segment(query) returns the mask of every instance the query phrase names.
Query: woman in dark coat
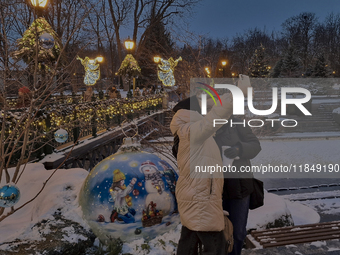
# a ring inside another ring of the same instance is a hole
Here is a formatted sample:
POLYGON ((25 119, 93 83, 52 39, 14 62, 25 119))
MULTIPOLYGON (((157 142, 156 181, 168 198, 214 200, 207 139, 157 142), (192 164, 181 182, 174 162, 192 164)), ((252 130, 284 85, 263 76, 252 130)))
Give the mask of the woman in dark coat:
MULTIPOLYGON (((237 255, 241 254, 244 240, 246 236, 246 229, 249 207, 250 195, 253 191, 253 175, 251 172, 247 173, 243 173, 239 172, 241 166, 251 166, 250 161, 253 158, 260 152, 261 148, 259 140, 252 132, 251 128, 242 124, 234 124, 231 128, 229 119, 229 123, 224 125, 215 133, 215 140, 223 155, 229 158, 234 159, 233 166, 236 166, 237 170, 235 173, 228 173, 226 178, 224 179, 223 198, 223 210, 229 211, 229 218, 233 224, 234 228, 234 244, 233 251, 229 254, 237 255), (222 146, 231 146, 224 151, 222 151, 222 146), (239 160, 235 159, 233 158, 239 157, 239 160)), ((233 117, 233 123, 243 123, 243 121, 233 117)))

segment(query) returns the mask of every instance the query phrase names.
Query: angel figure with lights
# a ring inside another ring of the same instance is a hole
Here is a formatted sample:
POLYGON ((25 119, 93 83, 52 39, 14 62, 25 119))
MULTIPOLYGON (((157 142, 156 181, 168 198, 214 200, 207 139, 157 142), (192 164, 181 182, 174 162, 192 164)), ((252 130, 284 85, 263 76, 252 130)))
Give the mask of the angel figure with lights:
POLYGON ((97 81, 100 77, 100 73, 99 66, 100 59, 98 58, 92 59, 88 59, 90 58, 86 57, 83 59, 78 56, 77 55, 77 60, 80 60, 85 69, 84 84, 88 86, 90 86, 95 85, 97 81))
POLYGON ((174 86, 175 84, 174 70, 178 63, 178 62, 182 60, 182 59, 180 56, 179 58, 175 60, 171 57, 168 60, 160 59, 161 62, 162 63, 157 66, 159 67, 158 74, 159 79, 161 80, 164 86, 174 86))

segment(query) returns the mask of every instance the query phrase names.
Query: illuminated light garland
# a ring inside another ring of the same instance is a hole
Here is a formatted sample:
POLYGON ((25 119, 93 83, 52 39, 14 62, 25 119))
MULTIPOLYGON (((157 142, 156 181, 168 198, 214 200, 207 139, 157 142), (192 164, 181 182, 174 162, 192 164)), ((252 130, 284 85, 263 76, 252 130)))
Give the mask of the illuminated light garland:
POLYGON ((36 44, 40 37, 46 33, 53 37, 54 41, 54 45, 49 49, 43 47, 43 43, 39 43, 38 52, 38 62, 46 62, 47 65, 57 60, 60 54, 60 50, 62 49, 62 44, 58 37, 56 33, 49 24, 44 18, 40 17, 32 22, 31 26, 25 31, 22 38, 18 40, 18 43, 17 43, 19 50, 13 52, 12 55, 15 58, 19 59, 23 59, 26 64, 28 64, 35 60, 36 53, 36 44))
POLYGON ((127 54, 122 63, 117 73, 117 75, 119 75, 133 77, 140 75, 141 71, 141 69, 138 64, 138 63, 135 59, 132 54, 127 54))
POLYGON ((179 61, 182 61, 182 59, 180 56, 179 58, 175 60, 171 57, 167 60, 163 60, 165 59, 160 58, 161 64, 158 65, 158 66, 160 70, 158 70, 158 77, 162 82, 164 86, 174 86, 175 84, 174 71, 179 61))
POLYGON ((88 86, 92 86, 96 84, 97 81, 100 77, 100 70, 99 68, 100 64, 96 62, 100 62, 97 58, 93 59, 89 59, 89 57, 86 57, 83 59, 78 56, 77 55, 77 60, 80 60, 82 65, 84 66, 85 72, 84 80, 84 84, 88 86))
MULTIPOLYGON (((140 99, 120 99, 122 100, 111 99, 103 101, 99 101, 84 103, 77 105, 67 105, 61 109, 60 105, 47 106, 40 110, 43 115, 34 120, 31 126, 31 130, 38 130, 41 134, 44 131, 51 131, 59 129, 62 126, 68 126, 73 129, 72 122, 76 120, 81 121, 84 125, 91 126, 91 120, 95 114, 97 123, 106 123, 107 119, 107 115, 111 120, 116 116, 134 113, 140 113, 145 110, 162 104, 162 97, 157 96, 140 99), (47 127, 47 116, 49 116, 50 127, 47 127), (74 118, 74 112, 77 111, 77 119, 74 118)), ((8 113, 15 112, 12 114, 7 114, 5 121, 3 118, 4 116, 3 111, 0 111, 0 125, 4 120, 6 124, 4 132, 9 134, 14 131, 17 120, 22 117, 16 114, 21 114, 16 110, 12 110, 8 113)), ((25 121, 19 126, 19 130, 26 128, 27 121, 25 121)))

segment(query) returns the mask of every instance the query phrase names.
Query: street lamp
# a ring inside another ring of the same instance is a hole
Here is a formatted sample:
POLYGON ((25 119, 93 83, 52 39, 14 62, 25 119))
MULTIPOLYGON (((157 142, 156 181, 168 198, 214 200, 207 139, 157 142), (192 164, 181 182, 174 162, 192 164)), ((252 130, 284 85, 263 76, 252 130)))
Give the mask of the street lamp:
POLYGON ((102 63, 104 58, 101 56, 99 56, 96 58, 97 62, 102 63))
POLYGON ((39 9, 39 7, 44 8, 47 4, 48 0, 31 0, 31 2, 34 7, 38 7, 39 9))
POLYGON ((211 74, 209 67, 205 67, 205 71, 206 71, 208 79, 209 78, 211 78, 210 74, 211 74))
POLYGON ((130 38, 129 36, 127 40, 125 40, 124 45, 125 43, 125 48, 129 51, 131 51, 134 47, 134 41, 130 39, 130 38))
POLYGON ((159 63, 161 59, 159 56, 155 56, 154 58, 154 62, 157 63, 159 63))
POLYGON ((228 61, 224 60, 220 63, 222 63, 223 77, 225 76, 225 67, 227 64, 227 62, 228 61))
POLYGON ((32 4, 35 10, 35 14, 39 17, 42 16, 43 11, 44 9, 47 5, 48 0, 31 0, 31 4, 32 4))
MULTIPOLYGON (((128 39, 124 42, 126 50, 131 53, 134 47, 134 41, 130 39, 130 37, 128 37, 128 39)), ((135 77, 133 77, 133 91, 132 95, 134 94, 135 86, 135 77)), ((129 90, 131 94, 131 78, 129 78, 129 90)))

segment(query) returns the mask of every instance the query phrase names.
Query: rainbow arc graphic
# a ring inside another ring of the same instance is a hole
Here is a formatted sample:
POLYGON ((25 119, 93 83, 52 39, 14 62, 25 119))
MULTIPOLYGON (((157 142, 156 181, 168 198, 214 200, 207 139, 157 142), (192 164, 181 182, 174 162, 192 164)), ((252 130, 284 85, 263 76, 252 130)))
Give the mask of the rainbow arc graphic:
MULTIPOLYGON (((209 85, 201 82, 196 82, 203 85, 209 89, 214 92, 214 93, 217 97, 219 100, 221 104, 222 107, 222 102, 220 97, 215 89, 209 85)), ((214 97, 211 92, 204 88, 198 87, 198 89, 200 89, 206 92, 213 100, 215 104, 216 105, 217 105, 216 101, 214 97)))

